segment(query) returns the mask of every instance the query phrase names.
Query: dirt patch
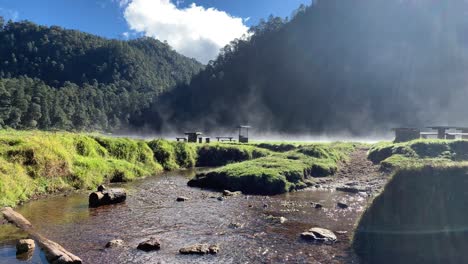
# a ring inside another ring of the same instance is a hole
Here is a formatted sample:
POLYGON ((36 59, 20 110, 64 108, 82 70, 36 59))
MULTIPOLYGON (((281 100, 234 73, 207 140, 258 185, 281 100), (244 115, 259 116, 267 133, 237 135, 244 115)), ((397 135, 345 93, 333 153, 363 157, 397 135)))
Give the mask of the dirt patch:
POLYGON ((317 187, 329 189, 334 189, 345 192, 354 193, 364 192, 370 195, 376 195, 382 190, 389 178, 389 174, 381 171, 379 165, 374 165, 367 157, 368 148, 364 147, 360 147, 350 154, 349 162, 341 162, 339 165, 339 169, 335 175, 326 179, 320 180, 317 187))

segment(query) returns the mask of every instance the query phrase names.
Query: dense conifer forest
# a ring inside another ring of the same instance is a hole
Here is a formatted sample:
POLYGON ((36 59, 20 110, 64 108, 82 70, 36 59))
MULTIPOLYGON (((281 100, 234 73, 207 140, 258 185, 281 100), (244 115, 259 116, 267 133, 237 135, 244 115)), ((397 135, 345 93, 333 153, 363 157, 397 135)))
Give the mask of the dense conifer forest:
POLYGON ((0 126, 18 129, 44 129, 110 131, 123 129, 147 127, 151 130, 151 125, 159 122, 150 122, 145 114, 155 98, 177 84, 188 83, 192 75, 200 71, 203 66, 193 59, 187 58, 173 51, 168 44, 149 38, 143 38, 127 41, 111 40, 74 30, 68 30, 55 26, 50 27, 40 26, 28 21, 16 22, 0 20, 0 126))

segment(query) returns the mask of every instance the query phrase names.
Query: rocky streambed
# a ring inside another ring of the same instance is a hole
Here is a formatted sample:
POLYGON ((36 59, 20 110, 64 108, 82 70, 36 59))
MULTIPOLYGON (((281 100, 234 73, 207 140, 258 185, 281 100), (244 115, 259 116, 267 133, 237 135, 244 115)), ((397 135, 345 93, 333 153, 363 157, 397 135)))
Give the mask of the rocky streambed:
MULTIPOLYGON (((126 203, 95 208, 88 208, 88 194, 82 193, 52 197, 28 203, 16 209, 31 221, 38 231, 71 251, 83 259, 84 263, 265 263, 358 263, 350 247, 350 240, 357 220, 370 200, 369 192, 348 192, 336 191, 333 183, 324 181, 324 185, 278 196, 249 196, 187 187, 187 180, 195 174, 194 170, 169 173, 135 182, 115 186, 127 188, 128 196, 126 203), (300 236, 314 227, 326 228, 334 232, 338 241, 332 243, 319 243, 300 236), (206 254, 192 255, 182 254, 180 250, 197 244, 216 246, 217 254, 206 254), (159 250, 147 251, 137 250, 138 245, 151 238, 156 238, 160 244, 159 250), (115 246, 105 248, 110 240, 123 240, 115 246)), ((19 263, 15 255, 15 239, 22 236, 21 232, 9 225, 0 225, 0 263, 19 263)), ((46 263, 43 255, 37 248, 30 260, 33 263, 46 263)), ((357 180, 341 176, 336 180, 340 185, 357 180)))

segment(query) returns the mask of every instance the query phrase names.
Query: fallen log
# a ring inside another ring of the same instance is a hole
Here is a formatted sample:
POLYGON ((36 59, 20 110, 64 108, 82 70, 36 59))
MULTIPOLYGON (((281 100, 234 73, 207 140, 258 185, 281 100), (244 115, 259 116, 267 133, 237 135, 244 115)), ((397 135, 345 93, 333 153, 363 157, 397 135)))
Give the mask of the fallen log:
POLYGON ((20 214, 16 212, 10 207, 1 208, 1 212, 7 221, 14 224, 19 228, 23 230, 29 234, 29 236, 37 242, 44 252, 48 261, 53 264, 80 264, 83 262, 80 258, 69 252, 57 243, 46 238, 33 229, 32 224, 25 218, 20 214))
POLYGON ((91 193, 89 197, 89 206, 92 207, 99 207, 99 206, 112 204, 121 203, 125 201, 126 199, 126 189, 117 188, 115 189, 104 189, 104 190, 91 193))

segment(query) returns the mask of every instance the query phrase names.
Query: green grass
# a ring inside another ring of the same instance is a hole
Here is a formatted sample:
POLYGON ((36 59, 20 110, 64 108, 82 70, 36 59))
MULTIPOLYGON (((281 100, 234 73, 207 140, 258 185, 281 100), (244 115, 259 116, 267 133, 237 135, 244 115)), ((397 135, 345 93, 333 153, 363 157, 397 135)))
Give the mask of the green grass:
POLYGON ((279 153, 271 153, 267 156, 238 163, 229 164, 225 166, 206 173, 199 174, 189 182, 190 186, 206 187, 218 189, 228 189, 232 191, 241 191, 245 193, 256 194, 278 194, 306 187, 314 183, 316 177, 324 177, 333 175, 337 170, 339 161, 345 161, 356 145, 348 143, 334 143, 332 144, 309 144, 305 146, 298 146, 295 150, 279 153))
POLYGON ((391 143, 385 142, 374 145, 370 150, 367 157, 376 164, 381 164, 382 170, 391 171, 400 168, 429 164, 438 165, 453 161, 463 161, 468 160, 468 141, 464 140, 414 140, 414 141, 398 143, 391 143))
POLYGON ((129 181, 139 177, 148 176, 162 171, 162 166, 154 160, 152 151, 144 141, 118 138, 110 138, 99 136, 60 132, 16 131, 8 130, 0 132, 0 206, 8 205, 12 206, 35 195, 74 189, 91 189, 106 181, 129 181))
POLYGON ((246 144, 230 144, 214 143, 210 144, 198 145, 198 158, 196 163, 198 167, 215 167, 238 162, 264 157, 270 154, 270 151, 264 149, 258 148, 252 145, 246 144))

